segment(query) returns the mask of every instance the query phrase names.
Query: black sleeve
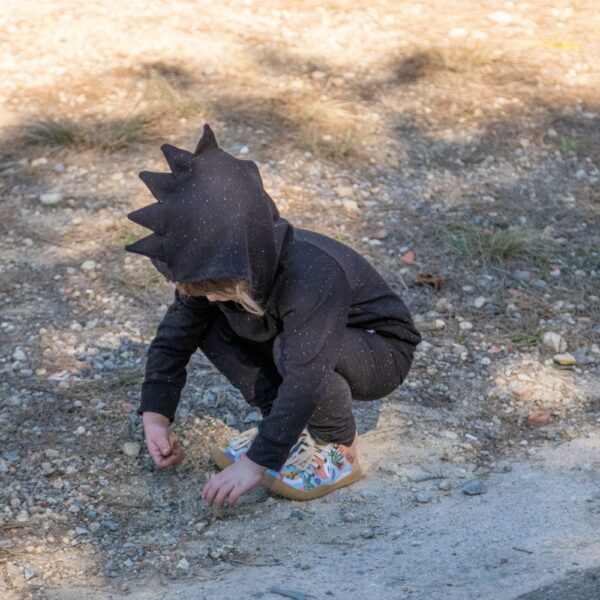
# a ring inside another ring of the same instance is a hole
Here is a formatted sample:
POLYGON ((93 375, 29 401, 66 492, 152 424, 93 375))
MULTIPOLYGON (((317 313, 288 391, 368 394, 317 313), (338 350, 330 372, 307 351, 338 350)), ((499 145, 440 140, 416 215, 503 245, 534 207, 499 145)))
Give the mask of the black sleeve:
POLYGON ((205 297, 182 297, 176 288, 174 302, 170 305, 158 327, 157 332, 148 349, 144 381, 142 382, 141 402, 137 412, 141 414, 146 411, 160 413, 173 421, 182 390, 187 378, 186 368, 191 356, 197 348, 208 327, 216 316, 218 308, 210 304, 205 297))
POLYGON ((327 386, 336 365, 344 328, 347 322, 352 292, 343 272, 334 260, 325 264, 305 266, 306 274, 298 281, 289 282, 282 305, 289 307, 280 315, 284 327, 280 337, 283 367, 282 380, 270 412, 259 424, 259 432, 247 453, 248 458, 261 465, 277 470, 284 464, 291 448, 308 422, 327 386))

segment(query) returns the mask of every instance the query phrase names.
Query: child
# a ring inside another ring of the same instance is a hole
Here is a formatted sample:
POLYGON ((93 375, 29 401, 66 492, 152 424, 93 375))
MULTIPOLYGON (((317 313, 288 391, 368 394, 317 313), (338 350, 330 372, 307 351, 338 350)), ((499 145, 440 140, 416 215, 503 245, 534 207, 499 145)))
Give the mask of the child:
POLYGON ((169 430, 186 378, 186 364, 198 347, 251 405, 258 407, 264 417, 257 427, 241 434, 214 452, 215 462, 223 469, 204 486, 203 497, 208 504, 233 506, 241 495, 260 484, 287 498, 304 499, 317 497, 357 480, 362 475, 358 461, 356 427, 351 408, 351 399, 374 400, 391 393, 406 378, 415 348, 421 339, 403 302, 365 258, 351 248, 324 235, 298 228, 279 216, 278 209, 264 189, 257 166, 251 161, 238 159, 219 148, 211 128, 206 124, 194 154, 165 144, 161 147, 172 173, 139 173, 158 202, 129 214, 130 219, 154 232, 125 248, 148 257, 165 277, 175 283, 175 297, 149 346, 140 406, 148 449, 156 465, 162 468, 180 462, 185 454, 169 430))

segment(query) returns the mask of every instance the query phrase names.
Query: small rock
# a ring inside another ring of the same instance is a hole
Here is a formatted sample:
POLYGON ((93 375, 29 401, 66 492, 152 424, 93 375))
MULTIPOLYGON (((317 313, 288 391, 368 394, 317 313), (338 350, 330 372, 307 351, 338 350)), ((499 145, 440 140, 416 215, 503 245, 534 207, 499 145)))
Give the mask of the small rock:
POLYGON ((438 489, 440 489, 442 491, 450 491, 452 488, 452 486, 450 482, 448 481, 443 481, 438 484, 438 489))
POLYGON ((74 434, 78 436, 82 435, 86 433, 86 430, 84 426, 80 426, 75 429, 74 434))
POLYGON ((183 571, 187 572, 189 570, 190 566, 189 562, 186 558, 182 558, 177 564, 176 568, 183 571))
POLYGON ((245 155, 249 153, 250 151, 249 147, 245 145, 241 147, 239 151, 240 154, 245 155))
POLYGON ((545 425, 549 422, 550 418, 550 412, 540 409, 536 409, 528 415, 526 420, 527 424, 532 425, 545 425))
POLYGON ((59 203, 63 200, 63 195, 58 192, 49 193, 41 194, 39 198, 42 204, 47 205, 55 205, 59 203))
POLYGON ((507 12, 501 11, 497 11, 487 15, 488 19, 498 25, 505 26, 511 24, 513 20, 513 16, 507 12))
POLYGON ((578 349, 572 353, 572 354, 576 361, 577 365, 586 365, 595 363, 595 359, 587 354, 584 349, 578 349))
POLYGON ((260 412, 258 411, 252 411, 245 416, 243 420, 243 423, 247 424, 248 423, 260 422, 262 420, 262 416, 260 412))
POLYGON ((2 458, 6 461, 10 463, 13 463, 18 461, 19 460, 19 456, 16 452, 7 450, 2 453, 2 458))
POLYGON ((430 331, 441 330, 445 328, 446 324, 444 320, 440 319, 435 319, 425 324, 422 328, 425 331, 430 331))
POLYGON ((354 200, 344 199, 342 202, 343 209, 349 212, 358 212, 359 208, 358 203, 354 200))
POLYGON ((553 357, 554 362, 564 366, 571 366, 576 364, 576 358, 572 354, 568 353, 562 353, 558 354, 555 354, 553 357))
POLYGON ((117 531, 118 529, 118 525, 115 521, 109 520, 105 520, 100 523, 102 528, 108 531, 113 532, 117 531))
POLYGON ((126 442, 123 446, 123 453, 128 456, 132 457, 136 457, 139 455, 141 448, 140 444, 136 442, 126 442))
POLYGON ((410 250, 409 250, 402 255, 400 260, 403 264, 410 265, 414 263, 416 258, 416 255, 414 251, 410 250))
POLYGON ((386 238, 389 234, 389 232, 385 229, 380 229, 373 233, 371 237, 375 238, 376 239, 382 239, 386 238))
POLYGON ((475 479, 466 483, 462 488, 463 493, 467 495, 477 495, 486 493, 487 489, 483 481, 479 479, 475 479))
POLYGON ((345 511, 342 516, 342 520, 347 523, 357 522, 359 518, 357 514, 350 511, 345 511))
POLYGON ((17 361, 25 361, 28 359, 27 358, 24 352, 19 348, 17 348, 13 353, 12 358, 17 361))
POLYGON ((54 449, 48 448, 44 450, 44 454, 46 458, 50 459, 50 460, 58 458, 60 455, 59 451, 58 451, 54 449))
POLYGON ((431 501, 433 497, 429 493, 425 491, 420 491, 422 492, 418 492, 415 496, 415 500, 419 503, 427 503, 431 501))
POLYGON ((560 353, 564 352, 567 348, 567 344, 563 337, 559 333, 553 332, 546 332, 542 338, 542 344, 549 349, 556 353, 560 353))
POLYGON ((462 331, 467 331, 473 329, 473 325, 471 322, 467 321, 461 321, 459 324, 459 329, 462 331))
POLYGON ((515 278, 521 281, 527 282, 531 281, 534 277, 531 272, 524 270, 516 270, 514 273, 515 278))
POLYGON ((37 572, 35 568, 34 567, 30 565, 26 565, 23 569, 23 573, 25 580, 27 580, 28 581, 37 576, 37 572))
POLYGON ((197 533, 201 533, 207 527, 207 523, 203 521, 198 521, 194 526, 195 529, 197 533))
POLYGON ((473 302, 473 306, 478 309, 483 307, 486 303, 487 301, 485 297, 481 296, 478 296, 473 302))
POLYGON ((342 198, 349 198, 353 196, 354 194, 354 189, 350 186, 337 186, 334 190, 339 197, 342 198))
POLYGON ((95 269, 96 267, 96 262, 93 260, 88 260, 81 264, 80 268, 84 271, 91 271, 95 269))

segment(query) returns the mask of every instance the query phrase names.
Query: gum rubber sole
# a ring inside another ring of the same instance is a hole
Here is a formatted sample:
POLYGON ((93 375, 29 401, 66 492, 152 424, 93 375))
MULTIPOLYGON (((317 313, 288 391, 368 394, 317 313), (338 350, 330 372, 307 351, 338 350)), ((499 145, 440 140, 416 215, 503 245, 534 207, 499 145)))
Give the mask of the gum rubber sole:
POLYGON ((263 481, 263 485, 265 485, 269 491, 289 499, 302 501, 309 500, 325 495, 335 490, 351 484, 362 478, 363 474, 359 464, 355 462, 351 473, 347 476, 330 485, 321 485, 305 491, 296 489, 286 485, 280 480, 270 475, 266 475, 263 481))

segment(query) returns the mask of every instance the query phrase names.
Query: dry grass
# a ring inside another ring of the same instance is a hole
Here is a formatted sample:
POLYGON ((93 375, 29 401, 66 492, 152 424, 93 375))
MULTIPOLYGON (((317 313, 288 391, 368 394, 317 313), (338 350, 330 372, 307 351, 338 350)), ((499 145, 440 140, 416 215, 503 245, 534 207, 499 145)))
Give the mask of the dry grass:
POLYGON ((505 229, 497 229, 492 231, 475 227, 454 227, 443 233, 442 237, 447 246, 467 259, 479 259, 485 262, 503 262, 511 259, 538 256, 542 249, 540 242, 531 231, 520 227, 505 229))
POLYGON ((149 141, 155 137, 155 118, 149 115, 139 113, 131 116, 111 119, 74 119, 66 117, 59 118, 45 117, 34 119, 25 125, 23 136, 26 142, 58 148, 75 149, 89 149, 110 152, 114 152, 128 147, 133 144, 149 141))

